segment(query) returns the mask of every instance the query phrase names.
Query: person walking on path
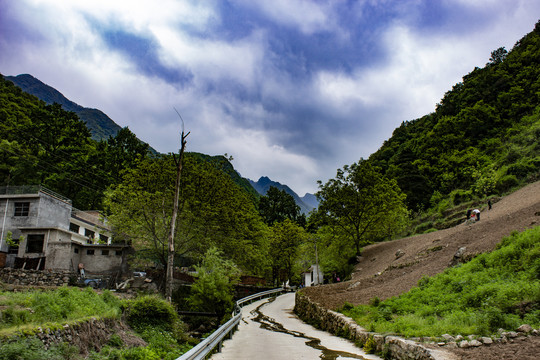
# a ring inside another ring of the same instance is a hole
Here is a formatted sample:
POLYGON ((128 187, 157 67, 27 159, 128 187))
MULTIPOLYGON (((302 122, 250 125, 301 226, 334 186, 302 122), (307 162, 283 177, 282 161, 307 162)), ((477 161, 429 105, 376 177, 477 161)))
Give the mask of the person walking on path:
POLYGON ((487 204, 488 202, 488 210, 491 210, 492 208, 491 198, 490 200, 489 198, 487 204))
POLYGON ((476 214, 476 221, 480 221, 480 210, 476 209, 475 208, 472 212, 475 216, 476 214))

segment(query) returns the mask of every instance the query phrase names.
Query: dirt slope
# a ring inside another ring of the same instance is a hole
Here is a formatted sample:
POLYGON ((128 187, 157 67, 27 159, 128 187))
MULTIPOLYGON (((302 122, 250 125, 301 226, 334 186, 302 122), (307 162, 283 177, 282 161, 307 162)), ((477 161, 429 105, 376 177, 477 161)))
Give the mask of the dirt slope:
MULTIPOLYGON (((404 293, 417 285, 419 279, 425 275, 432 276, 446 269, 459 248, 466 247, 465 256, 493 250, 503 237, 507 236, 514 230, 520 231, 540 225, 540 181, 537 181, 503 198, 488 212, 487 207, 481 212, 481 221, 468 225, 463 223, 453 228, 383 243, 374 244, 364 248, 361 259, 355 270, 350 281, 304 289, 307 295, 313 300, 330 309, 335 309, 347 302, 355 305, 368 303, 370 299, 376 296, 383 299, 404 293), (404 255, 396 259, 397 250, 404 251, 404 255)), ((459 354, 464 359, 475 359, 474 351, 468 351, 467 354, 459 354)), ((540 342, 536 341, 534 347, 536 356, 540 351, 540 342)), ((490 359, 484 348, 482 355, 478 359, 490 359)))

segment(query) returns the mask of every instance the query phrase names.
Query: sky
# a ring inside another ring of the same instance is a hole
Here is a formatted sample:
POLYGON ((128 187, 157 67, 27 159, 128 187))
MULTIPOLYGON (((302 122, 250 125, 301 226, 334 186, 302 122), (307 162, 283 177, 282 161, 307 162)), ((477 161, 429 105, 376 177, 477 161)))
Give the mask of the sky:
POLYGON ((509 52, 517 41, 532 30, 540 17, 540 1, 528 0, 220 0, 77 0, 0 0, 0 74, 6 75, 30 74, 82 106, 100 109, 122 127, 127 127, 160 153, 177 152, 180 146, 180 131, 188 132, 186 151, 232 156, 235 169, 243 176, 256 181, 263 176, 287 185, 300 195, 317 192, 319 179, 323 183, 336 176, 336 170, 374 153, 402 122, 419 118, 432 112, 445 93, 476 67, 485 67, 493 50, 504 46, 509 52))

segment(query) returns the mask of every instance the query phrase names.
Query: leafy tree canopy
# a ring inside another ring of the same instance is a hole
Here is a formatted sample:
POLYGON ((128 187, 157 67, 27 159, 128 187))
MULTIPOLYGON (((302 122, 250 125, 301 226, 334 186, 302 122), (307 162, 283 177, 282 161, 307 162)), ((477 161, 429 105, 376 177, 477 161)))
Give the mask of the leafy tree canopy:
POLYGON ((355 250, 356 255, 359 255, 363 246, 372 242, 381 240, 395 232, 397 226, 407 218, 408 213, 404 202, 406 197, 398 187, 396 181, 380 174, 379 170, 368 161, 362 159, 358 162, 338 170, 335 179, 331 179, 325 184, 319 183, 319 191, 315 194, 319 200, 318 216, 322 222, 331 228, 333 233, 339 238, 344 239, 349 247, 355 250))
MULTIPOLYGON (((255 274, 262 274, 267 265, 266 254, 268 247, 266 234, 267 228, 259 217, 253 204, 246 193, 233 183, 229 177, 206 161, 201 161, 186 152, 183 168, 179 211, 175 236, 175 248, 178 255, 199 259, 209 247, 216 246, 227 258, 231 259, 245 270, 255 274)), ((119 235, 132 242, 136 249, 147 250, 158 263, 166 264, 167 241, 173 207, 174 193, 175 165, 172 156, 163 156, 156 158, 143 160, 137 167, 126 172, 123 182, 108 194, 106 201, 110 213, 109 220, 119 235)))
POLYGON ((272 185, 264 196, 262 196, 259 201, 259 212, 267 224, 271 225, 277 222, 281 222, 287 219, 300 223, 305 222, 305 218, 301 217, 300 208, 296 203, 293 197, 284 190, 280 190, 272 185))
POLYGON ((216 312, 221 319, 228 312, 232 312, 234 295, 233 287, 239 280, 240 271, 232 261, 224 259, 224 254, 219 251, 216 247, 212 247, 206 252, 200 265, 196 266, 197 278, 191 289, 191 294, 188 301, 193 309, 199 311, 216 312))

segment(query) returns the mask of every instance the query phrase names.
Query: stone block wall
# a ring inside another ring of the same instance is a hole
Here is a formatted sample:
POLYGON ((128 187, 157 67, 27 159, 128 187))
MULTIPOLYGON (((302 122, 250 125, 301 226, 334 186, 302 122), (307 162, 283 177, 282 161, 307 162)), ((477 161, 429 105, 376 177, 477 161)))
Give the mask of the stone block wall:
POLYGON ((444 351, 429 349, 422 345, 413 341, 405 339, 395 336, 385 335, 369 332, 361 327, 352 319, 342 314, 325 308, 312 301, 300 291, 296 293, 295 307, 294 311, 302 320, 331 333, 348 339, 362 346, 371 338, 375 341, 377 353, 385 353, 393 359, 402 360, 407 360, 411 359, 420 360, 439 360, 452 358, 452 355, 444 351))
POLYGON ((70 277, 74 274, 69 271, 52 271, 46 270, 42 271, 36 270, 28 270, 8 268, 0 268, 0 281, 8 284, 17 285, 44 286, 63 286, 69 284, 70 277))

